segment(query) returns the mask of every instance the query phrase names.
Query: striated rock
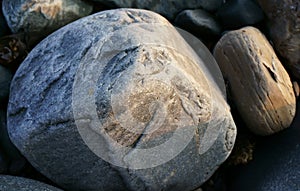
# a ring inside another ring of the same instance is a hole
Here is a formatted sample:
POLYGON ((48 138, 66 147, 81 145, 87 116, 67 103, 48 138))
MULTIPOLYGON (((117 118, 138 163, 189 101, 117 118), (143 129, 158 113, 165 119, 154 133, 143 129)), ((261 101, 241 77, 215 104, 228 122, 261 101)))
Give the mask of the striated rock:
MULTIPOLYGON (((231 152, 235 139, 236 130, 225 98, 205 65, 211 61, 199 59, 173 26, 161 16, 150 11, 131 9, 120 9, 101 12, 79 20, 60 29, 49 36, 33 49, 18 70, 13 80, 8 110, 8 130, 12 141, 33 166, 57 184, 68 190, 193 190, 206 181, 231 152)), ((207 59, 211 56, 208 52, 207 59)))
POLYGON ((12 78, 12 74, 9 70, 4 67, 0 65, 0 102, 1 106, 6 106, 9 94, 10 85, 12 78))
POLYGON ((42 191, 40 190, 47 191, 62 191, 62 190, 46 184, 33 180, 20 177, 17 177, 5 175, 0 175, 0 190, 3 191, 42 191))
POLYGON ((162 15, 168 19, 171 20, 175 19, 176 15, 181 11, 187 9, 194 9, 201 8, 205 10, 211 11, 215 11, 216 10, 221 6, 223 1, 221 0, 197 0, 193 1, 177 0, 157 1, 159 0, 134 0, 136 1, 128 0, 109 0, 111 1, 103 0, 93 0, 93 1, 102 3, 112 7, 129 8, 137 8, 150 10, 158 13, 162 15))
POLYGON ((257 0, 266 14, 270 21, 269 27, 270 31, 270 35, 275 48, 278 52, 284 59, 284 64, 286 64, 294 75, 300 80, 300 10, 300 5, 299 1, 295 0, 257 0))
MULTIPOLYGON (((281 190, 298 191, 300 190, 299 180, 300 180, 300 131, 300 113, 297 113, 291 127, 281 133, 268 137, 266 137, 259 142, 254 153, 254 160, 247 165, 236 169, 231 173, 231 181, 229 189, 227 190, 236 191, 244 190, 242 191, 277 191, 281 190)), ((298 101, 298 108, 300 105, 298 101)))
POLYGON ((176 19, 174 20, 174 24, 179 27, 190 32, 196 36, 200 38, 205 39, 211 37, 220 35, 221 31, 221 28, 217 21, 213 18, 215 17, 209 13, 205 11, 200 9, 195 9, 197 10, 185 10, 176 16, 176 19))
POLYGON ((275 54, 273 49, 267 40, 259 30, 252 27, 247 27, 239 30, 229 32, 223 36, 216 46, 214 51, 214 55, 223 73, 225 79, 228 80, 231 94, 236 106, 242 117, 250 129, 254 132, 261 135, 268 135, 279 131, 290 126, 295 114, 295 97, 290 79, 287 73, 275 54))
POLYGON ((55 0, 51 1, 37 0, 34 1, 30 0, 3 0, 2 6, 4 15, 6 19, 9 26, 13 33, 25 32, 30 40, 37 42, 52 32, 61 27, 79 18, 89 15, 92 11, 92 6, 85 2, 81 0, 55 0))
POLYGON ((229 0, 231 1, 226 1, 226 3, 222 5, 222 7, 217 11, 217 15, 225 29, 235 29, 246 26, 255 24, 263 20, 264 16, 263 12, 259 6, 256 2, 256 0, 229 0))

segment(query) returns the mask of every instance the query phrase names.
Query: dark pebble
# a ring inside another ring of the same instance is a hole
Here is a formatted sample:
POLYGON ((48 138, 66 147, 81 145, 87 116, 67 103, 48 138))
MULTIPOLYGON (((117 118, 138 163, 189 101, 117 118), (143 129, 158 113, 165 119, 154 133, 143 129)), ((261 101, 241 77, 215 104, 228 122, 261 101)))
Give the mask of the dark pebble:
POLYGON ((189 32, 202 39, 204 39, 208 37, 212 37, 220 35, 221 31, 221 28, 219 24, 214 18, 214 16, 209 13, 205 11, 200 9, 195 9, 197 10, 185 10, 178 14, 174 22, 175 25, 189 32))
POLYGON ((236 29, 244 26, 251 25, 258 23, 264 19, 264 14, 262 10, 255 0, 230 0, 232 1, 228 1, 217 11, 217 15, 225 29, 236 29))

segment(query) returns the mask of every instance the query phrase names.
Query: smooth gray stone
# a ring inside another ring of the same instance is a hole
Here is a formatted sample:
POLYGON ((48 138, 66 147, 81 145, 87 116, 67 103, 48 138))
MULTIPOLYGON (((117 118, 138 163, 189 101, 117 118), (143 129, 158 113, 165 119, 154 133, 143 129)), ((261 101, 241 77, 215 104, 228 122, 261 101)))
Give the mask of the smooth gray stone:
POLYGON ((211 37, 220 35, 221 31, 221 28, 219 24, 214 18, 214 16, 207 12, 203 10, 199 9, 194 9, 196 10, 185 10, 180 13, 177 15, 175 21, 174 19, 174 24, 179 27, 190 32, 196 36, 201 38, 202 39, 209 38, 211 37))
MULTIPOLYGON (((253 156, 253 160, 245 166, 231 172, 232 176, 231 175, 232 183, 228 190, 235 191, 241 191, 239 190, 248 191, 279 191, 283 190, 292 191, 300 191, 300 117, 300 113, 298 112, 292 125, 286 130, 270 137, 266 137, 256 145, 256 149, 253 156)), ((300 108, 299 100, 298 102, 297 107, 300 108)))
POLYGON ((224 3, 221 7, 217 12, 217 15, 221 22, 222 26, 226 29, 237 29, 241 27, 252 25, 256 24, 264 19, 264 14, 262 10, 258 4, 257 5, 256 0, 231 0, 224 3))
POLYGON ((1 104, 5 104, 7 101, 9 94, 10 84, 13 76, 12 75, 11 71, 4 67, 0 65, 0 102, 1 104))
POLYGON ((187 9, 196 9, 201 8, 205 10, 211 11, 215 11, 216 10, 222 5, 223 1, 224 0, 196 0, 192 1, 180 0, 166 0, 162 1, 158 0, 121 0, 123 1, 117 0, 93 0, 93 1, 102 3, 111 7, 130 8, 134 8, 145 9, 153 11, 158 13, 162 15, 168 19, 171 20, 175 19, 176 15, 181 11, 187 9))
POLYGON ((0 175, 0 190, 3 191, 62 191, 62 190, 46 184, 33 180, 20 177, 17 177, 5 175, 0 175))
POLYGON ((218 87, 205 66, 204 60, 197 60, 191 49, 172 25, 165 19, 156 13, 144 10, 128 9, 120 9, 102 12, 86 17, 64 27, 50 35, 33 49, 18 70, 13 80, 8 110, 8 128, 10 137, 15 145, 37 170, 65 189, 90 191, 111 190, 193 190, 207 180, 231 152, 235 139, 236 129, 222 91, 218 87), (185 132, 178 140, 184 139, 191 135, 191 140, 182 145, 177 143, 169 149, 162 149, 163 153, 143 158, 136 154, 137 149, 163 145, 176 135, 173 129, 177 127, 185 132), (125 155, 120 161, 113 151, 118 147, 116 143, 128 146, 125 155), (177 147, 183 147, 183 151, 168 161, 164 160, 164 153, 171 153, 177 147), (136 130, 141 126, 146 130, 161 127, 152 134, 133 133, 127 129, 136 130), (166 162, 146 168, 144 161, 156 162, 153 158, 166 162), (98 157, 96 151, 105 149, 105 155, 98 157), (95 122, 100 121, 100 126, 94 126, 95 122), (104 158, 112 163, 106 162, 104 158))

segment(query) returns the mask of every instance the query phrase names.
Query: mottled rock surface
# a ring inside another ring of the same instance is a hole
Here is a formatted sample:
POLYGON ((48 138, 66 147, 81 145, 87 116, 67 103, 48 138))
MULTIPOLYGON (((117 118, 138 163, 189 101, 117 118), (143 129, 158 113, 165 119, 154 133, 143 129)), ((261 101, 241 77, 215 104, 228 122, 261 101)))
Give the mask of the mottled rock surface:
POLYGON ((256 0, 229 0, 231 1, 226 1, 226 3, 222 5, 222 7, 217 11, 217 15, 221 22, 223 27, 226 29, 238 29, 238 28, 246 26, 255 24, 263 20, 264 19, 264 15, 262 10, 258 4, 257 5, 256 0))
POLYGON ((174 24, 179 27, 190 32, 201 39, 205 39, 209 37, 216 36, 220 35, 221 31, 221 28, 218 22, 215 20, 213 15, 203 10, 199 9, 194 9, 196 10, 185 10, 180 13, 177 15, 175 21, 174 19, 174 24))
POLYGON ((229 32, 223 36, 217 44, 214 51, 214 55, 223 73, 225 79, 228 80, 230 92, 240 114, 250 129, 254 132, 261 135, 268 135, 289 127, 294 117, 296 104, 292 85, 289 76, 275 54, 273 49, 263 34, 258 29, 251 27, 247 27, 239 30, 229 32))
POLYGON ((281 56, 285 59, 284 62, 290 68, 292 73, 300 80, 300 10, 300 2, 297 0, 257 0, 266 14, 270 21, 269 30, 270 28, 270 35, 275 48, 281 56))
POLYGON ((2 5, 3 12, 9 26, 13 33, 23 32, 27 33, 28 37, 33 41, 38 41, 45 37, 52 32, 57 29, 79 18, 86 16, 92 12, 92 6, 81 0, 55 0, 51 1, 37 0, 13 0, 15 1, 7 0, 3 0, 2 5))
POLYGON ((62 191, 62 190, 46 184, 33 180, 20 177, 17 177, 5 175, 0 175, 0 190, 3 191, 62 191))
POLYGON ((94 0, 92 1, 99 2, 100 2, 109 6, 125 8, 137 8, 150 10, 158 13, 162 15, 171 20, 173 20, 177 14, 181 11, 185 9, 193 9, 202 8, 209 11, 214 11, 218 9, 222 4, 223 0, 197 0, 193 1, 177 0, 169 0, 165 1, 153 0, 134 0, 136 1, 128 0, 109 0, 111 1, 103 0, 94 0))
POLYGON ((155 13, 143 10, 121 9, 98 13, 82 19, 60 29, 49 36, 33 49, 18 70, 13 80, 8 110, 8 129, 12 141, 33 166, 57 184, 68 190, 190 190, 200 187, 229 155, 234 144, 236 131, 229 109, 224 97, 205 66, 203 60, 198 60, 184 40, 167 20, 155 13), (141 158, 138 149, 148 149, 167 144, 169 140, 174 140, 179 131, 188 133, 180 136, 179 140, 192 136, 185 144, 171 143, 175 147, 162 149, 157 155, 141 158), (165 161, 164 154, 172 154, 178 147, 183 149, 178 155, 165 161), (116 149, 125 147, 125 156, 119 160, 116 149), (154 162, 153 166, 143 166, 145 161, 154 162), (96 151, 105 150, 105 155, 100 155, 96 151), (154 163, 162 160, 161 164, 154 163))

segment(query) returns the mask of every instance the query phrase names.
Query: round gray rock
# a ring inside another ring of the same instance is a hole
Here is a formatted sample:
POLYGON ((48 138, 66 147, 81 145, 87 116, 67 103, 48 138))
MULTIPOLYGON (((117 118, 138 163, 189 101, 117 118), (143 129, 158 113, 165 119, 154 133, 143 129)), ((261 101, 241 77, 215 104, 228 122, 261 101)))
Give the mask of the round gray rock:
POLYGON ((103 0, 94 0, 92 1, 99 2, 100 2, 109 6, 116 6, 122 8, 135 8, 151 10, 160 14, 171 20, 173 20, 178 13, 183 10, 188 9, 193 9, 202 8, 209 11, 214 11, 216 10, 222 5, 223 1, 221 0, 197 0, 193 1, 177 0, 157 1, 159 0, 138 0, 134 1, 130 0, 109 0, 111 1, 103 0))
POLYGON ((9 176, 7 175, 0 175, 0 190, 3 191, 46 191, 62 191, 62 190, 46 184, 33 180, 20 177, 9 176))
POLYGON ((79 18, 89 15, 92 11, 92 6, 89 4, 81 0, 55 0, 51 1, 37 0, 34 1, 30 0, 3 0, 2 5, 3 12, 9 26, 13 33, 23 32, 28 33, 30 38, 32 38, 33 33, 35 38, 40 39, 46 37, 50 33, 59 28, 79 18))
POLYGON ((172 25, 160 15, 149 11, 130 9, 117 9, 98 13, 82 19, 62 28, 49 36, 33 49, 16 73, 13 82, 8 110, 8 129, 12 141, 36 169, 64 188, 70 190, 190 190, 197 188, 206 181, 231 152, 235 139, 236 130, 225 97, 205 66, 203 60, 198 58, 190 47, 172 25))

